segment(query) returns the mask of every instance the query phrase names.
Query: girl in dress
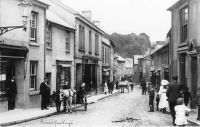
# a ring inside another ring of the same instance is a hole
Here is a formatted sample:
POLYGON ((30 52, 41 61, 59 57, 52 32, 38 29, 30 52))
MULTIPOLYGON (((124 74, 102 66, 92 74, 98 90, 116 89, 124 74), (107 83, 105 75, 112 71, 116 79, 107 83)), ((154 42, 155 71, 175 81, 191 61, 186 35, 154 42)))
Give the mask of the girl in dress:
POLYGON ((188 124, 185 114, 187 113, 185 112, 189 112, 192 110, 188 108, 184 105, 184 99, 182 98, 178 98, 177 100, 177 104, 174 109, 175 109, 176 115, 175 124, 179 126, 183 126, 188 124))

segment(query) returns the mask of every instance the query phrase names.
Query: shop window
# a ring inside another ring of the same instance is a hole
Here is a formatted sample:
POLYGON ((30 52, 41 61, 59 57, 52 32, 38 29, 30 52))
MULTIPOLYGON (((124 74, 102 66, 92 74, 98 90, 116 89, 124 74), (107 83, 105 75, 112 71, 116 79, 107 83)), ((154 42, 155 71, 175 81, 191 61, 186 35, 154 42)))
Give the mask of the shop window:
POLYGON ((6 61, 2 61, 0 57, 0 97, 6 97, 6 61))
POLYGON ((68 81, 69 85, 71 82, 71 74, 70 67, 62 67, 61 72, 61 85, 64 85, 65 81, 68 81))
POLYGON ((31 16, 30 25, 30 41, 32 41, 36 42, 37 30, 37 13, 35 12, 31 12, 31 16))
POLYGON ((30 91, 33 91, 37 89, 37 72, 38 62, 36 61, 30 61, 30 91))

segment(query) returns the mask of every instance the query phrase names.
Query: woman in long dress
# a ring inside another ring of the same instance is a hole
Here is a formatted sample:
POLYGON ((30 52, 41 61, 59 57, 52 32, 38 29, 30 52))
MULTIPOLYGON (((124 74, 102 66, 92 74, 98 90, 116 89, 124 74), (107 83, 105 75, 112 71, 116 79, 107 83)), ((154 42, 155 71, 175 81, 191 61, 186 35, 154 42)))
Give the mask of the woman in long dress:
POLYGON ((166 113, 166 108, 168 107, 168 103, 166 93, 168 84, 169 84, 167 80, 162 80, 161 83, 160 89, 158 93, 160 97, 160 99, 159 106, 158 106, 160 110, 164 113, 166 113))

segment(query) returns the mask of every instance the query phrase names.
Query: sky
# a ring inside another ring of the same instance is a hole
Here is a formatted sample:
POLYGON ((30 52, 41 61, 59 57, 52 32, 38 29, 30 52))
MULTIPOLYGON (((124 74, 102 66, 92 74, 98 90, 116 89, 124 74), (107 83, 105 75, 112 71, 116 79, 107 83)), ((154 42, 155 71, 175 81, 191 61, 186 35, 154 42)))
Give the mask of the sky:
POLYGON ((121 34, 125 34, 136 33, 134 34, 146 33, 150 38, 151 42, 161 41, 165 41, 166 37, 166 35, 170 29, 171 25, 171 12, 166 10, 168 9, 168 8, 178 1, 179 0, 62 0, 63 2, 64 3, 73 9, 81 13, 81 11, 87 10, 91 10, 92 12, 92 20, 99 20, 100 22, 100 28, 105 32, 109 34, 111 34, 115 32, 121 34))

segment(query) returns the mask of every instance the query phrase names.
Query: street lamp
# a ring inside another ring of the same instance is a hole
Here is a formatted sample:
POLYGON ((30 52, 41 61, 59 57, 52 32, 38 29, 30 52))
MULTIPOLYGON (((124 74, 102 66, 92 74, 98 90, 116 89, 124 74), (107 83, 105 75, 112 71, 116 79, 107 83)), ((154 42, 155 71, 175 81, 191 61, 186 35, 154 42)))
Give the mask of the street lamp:
POLYGON ((30 16, 31 8, 32 4, 31 4, 30 0, 20 0, 20 3, 18 5, 21 15, 23 20, 22 19, 23 25, 19 26, 12 26, 0 27, 0 36, 5 33, 12 30, 20 28, 23 28, 24 31, 26 31, 28 19, 30 16))

